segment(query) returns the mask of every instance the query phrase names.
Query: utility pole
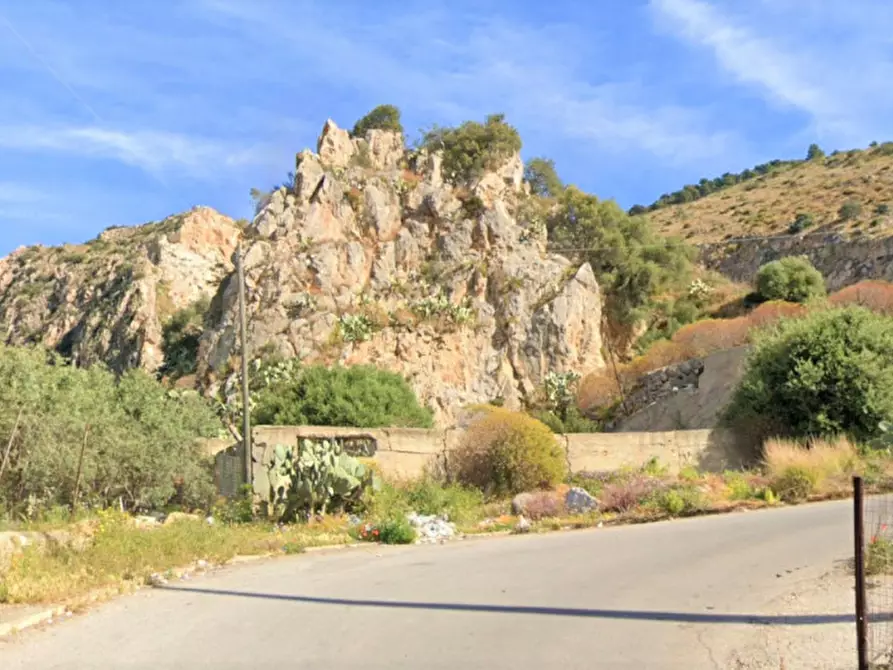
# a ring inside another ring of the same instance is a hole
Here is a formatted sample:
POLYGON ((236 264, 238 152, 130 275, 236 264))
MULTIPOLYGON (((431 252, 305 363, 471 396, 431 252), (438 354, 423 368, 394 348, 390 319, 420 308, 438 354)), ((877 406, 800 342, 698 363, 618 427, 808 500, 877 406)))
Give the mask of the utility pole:
POLYGON ((245 276, 243 260, 243 251, 241 241, 237 248, 237 270, 241 348, 242 399, 243 403, 243 416, 242 437, 244 453, 244 463, 245 483, 253 488, 253 470, 252 447, 250 416, 250 396, 248 370, 248 360, 249 356, 248 347, 246 302, 245 287, 245 276))

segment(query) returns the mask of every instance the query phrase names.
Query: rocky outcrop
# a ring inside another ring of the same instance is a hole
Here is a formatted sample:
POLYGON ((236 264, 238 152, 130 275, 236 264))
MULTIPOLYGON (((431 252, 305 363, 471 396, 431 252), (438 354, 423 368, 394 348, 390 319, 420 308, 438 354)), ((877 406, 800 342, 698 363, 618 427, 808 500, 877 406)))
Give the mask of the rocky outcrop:
POLYGON ((267 196, 253 221, 240 224, 206 207, 144 226, 110 229, 87 245, 21 249, 0 262, 0 327, 8 344, 42 343, 85 365, 102 360, 118 371, 137 366, 156 372, 162 364, 165 327, 178 312, 205 300, 204 333, 197 359, 199 387, 212 394, 233 377, 237 352, 237 287, 233 251, 243 241, 251 351, 258 356, 276 353, 317 363, 369 363, 404 374, 441 423, 450 423, 461 406, 500 398, 511 408, 536 392, 548 371, 585 373, 601 368, 601 294, 591 268, 546 252, 544 230, 525 216, 528 192, 518 154, 471 181, 457 181, 444 173, 440 154, 405 150, 402 135, 375 129, 358 139, 328 120, 314 152, 306 150, 297 155, 294 183, 267 196))
MULTIPOLYGON (((544 234, 519 214, 525 194, 522 162, 517 155, 478 179, 453 185, 443 177, 440 155, 405 151, 400 134, 373 130, 363 139, 353 138, 329 120, 321 133, 316 154, 305 150, 297 156, 295 187, 275 191, 250 226, 245 256, 251 346, 312 362, 355 364, 370 363, 404 374, 441 423, 450 423, 461 406, 500 398, 511 408, 534 393, 548 372, 597 370, 602 367, 600 322, 601 294, 590 266, 577 267, 561 256, 546 253, 544 234)), ((237 284, 231 277, 221 287, 218 297, 221 318, 207 330, 201 346, 200 379, 212 389, 232 373, 237 332, 237 284)))
POLYGON ((208 208, 196 208, 190 212, 137 228, 111 228, 90 243, 53 248, 33 247, 20 249, 0 261, 0 329, 7 344, 40 344, 55 348, 81 365, 102 361, 119 371, 137 366, 155 370, 164 360, 161 345, 163 325, 174 313, 201 298, 213 296, 220 282, 232 271, 232 253, 242 232, 231 219, 208 208))
POLYGON ((785 235, 770 239, 741 240, 734 242, 703 245, 701 249, 701 259, 704 265, 719 272, 736 281, 749 282, 753 280, 759 268, 766 263, 788 256, 805 255, 824 276, 829 290, 833 291, 866 279, 893 281, 893 237, 870 238, 862 236, 848 236, 842 233, 823 233, 798 236, 785 235))

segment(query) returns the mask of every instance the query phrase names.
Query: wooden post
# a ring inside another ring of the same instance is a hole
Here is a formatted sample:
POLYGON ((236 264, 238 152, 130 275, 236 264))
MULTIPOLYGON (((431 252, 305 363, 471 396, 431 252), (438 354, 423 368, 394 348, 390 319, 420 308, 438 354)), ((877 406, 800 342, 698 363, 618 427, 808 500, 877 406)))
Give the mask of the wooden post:
POLYGON ((853 476, 854 494, 854 542, 855 555, 855 609, 856 619, 858 666, 858 670, 868 670, 866 599, 865 566, 864 520, 863 482, 861 476, 853 476))

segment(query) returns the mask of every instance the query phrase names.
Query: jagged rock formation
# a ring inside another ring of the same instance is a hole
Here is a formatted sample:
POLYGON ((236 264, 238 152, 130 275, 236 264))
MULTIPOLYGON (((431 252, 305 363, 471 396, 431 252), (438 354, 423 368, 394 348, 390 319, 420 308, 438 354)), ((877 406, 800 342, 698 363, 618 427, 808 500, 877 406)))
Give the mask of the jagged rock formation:
POLYGON ((103 360, 118 371, 137 366, 157 372, 164 362, 164 328, 175 314, 206 300, 203 336, 197 358, 197 386, 213 394, 236 370, 238 328, 234 252, 240 240, 244 243, 251 350, 258 355, 277 353, 311 362, 369 363, 404 374, 441 423, 450 423, 462 405, 502 399, 510 407, 534 395, 548 372, 589 372, 601 368, 601 294, 591 269, 545 251, 545 232, 530 201, 518 154, 467 183, 443 173, 441 155, 406 151, 400 134, 376 130, 359 140, 329 121, 321 134, 316 152, 299 153, 294 186, 271 193, 251 224, 240 224, 206 207, 140 227, 111 229, 87 245, 21 249, 0 262, 0 323, 7 343, 39 343, 56 348, 83 365, 103 360))
POLYGON ((140 366, 155 371, 165 358, 161 346, 163 325, 174 313, 201 298, 213 296, 222 280, 232 272, 232 255, 242 230, 230 219, 208 208, 197 208, 192 211, 137 228, 111 228, 87 244, 50 248, 38 247, 22 248, 0 261, 0 324, 4 341, 10 344, 40 344, 55 348, 81 365, 103 361, 117 371, 140 366))
MULTIPOLYGON (((405 151, 401 135, 375 129, 359 140, 329 121, 320 135, 317 154, 305 151, 298 155, 294 188, 275 191, 258 213, 248 235, 245 262, 249 301, 250 338, 252 345, 311 362, 372 363, 404 374, 443 424, 463 405, 502 398, 509 407, 533 396, 547 372, 588 371, 602 368, 600 321, 601 295, 590 266, 574 266, 566 258, 545 253, 545 233, 525 212, 526 193, 520 156, 468 183, 453 185, 444 178, 440 155, 405 151)), ((222 285, 217 301, 221 318, 207 330, 201 346, 199 377, 211 388, 234 369, 233 355, 237 338, 237 284, 231 280, 222 285)))

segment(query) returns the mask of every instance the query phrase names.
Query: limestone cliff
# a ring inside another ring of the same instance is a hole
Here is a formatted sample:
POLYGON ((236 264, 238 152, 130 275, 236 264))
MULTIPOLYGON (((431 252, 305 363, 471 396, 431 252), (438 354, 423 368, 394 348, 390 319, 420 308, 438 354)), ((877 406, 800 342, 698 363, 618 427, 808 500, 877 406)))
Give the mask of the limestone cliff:
MULTIPOLYGON (((462 405, 502 398, 510 407, 533 395, 548 372, 589 371, 602 367, 600 325, 601 295, 590 266, 576 267, 565 258, 546 253, 543 227, 525 213, 527 196, 519 155, 470 182, 454 185, 444 177, 440 155, 406 151, 400 134, 374 130, 360 140, 328 121, 319 139, 317 153, 305 151, 298 155, 293 188, 281 188, 267 199, 248 231, 245 258, 251 345, 309 362, 370 363, 405 374, 423 401, 433 408, 440 423, 449 422, 462 405)), ((237 286, 232 277, 222 285, 213 312, 221 318, 208 326, 201 346, 199 377, 211 389, 233 371, 237 329, 237 286)))
POLYGON ((311 362, 369 363, 404 374, 441 423, 448 423, 463 404, 503 399, 510 407, 535 394, 547 373, 573 371, 583 374, 601 368, 601 294, 591 269, 545 251, 545 231, 522 178, 524 166, 517 154, 468 182, 443 173, 441 155, 405 150, 401 135, 377 130, 355 139, 330 121, 323 130, 316 150, 298 154, 294 183, 269 195, 252 223, 238 223, 206 207, 144 226, 110 229, 86 245, 20 249, 0 262, 0 324, 6 343, 43 343, 85 365, 103 360, 118 371, 137 366, 157 372, 165 362, 164 328, 179 311, 205 305, 203 333, 197 357, 197 386, 214 394, 237 368, 237 289, 233 254, 240 239, 244 243, 250 342, 255 355, 277 353, 311 362))
POLYGON ((111 228, 87 244, 52 248, 36 247, 22 248, 0 261, 0 326, 6 344, 41 344, 54 348, 83 366, 102 361, 118 371, 137 366, 155 371, 163 362, 162 326, 174 313, 203 297, 212 297, 220 283, 233 269, 231 257, 242 231, 232 220, 208 208, 198 208, 159 222, 133 228, 111 228))

